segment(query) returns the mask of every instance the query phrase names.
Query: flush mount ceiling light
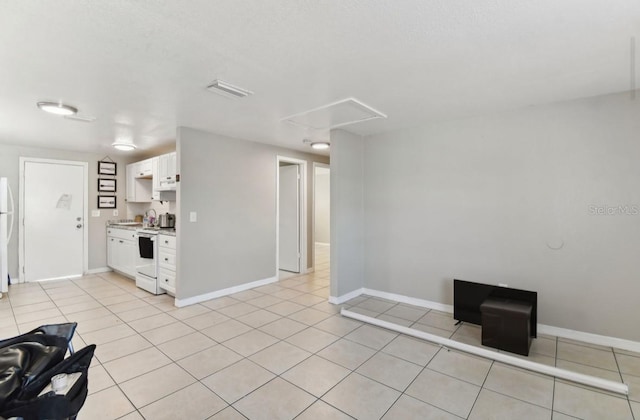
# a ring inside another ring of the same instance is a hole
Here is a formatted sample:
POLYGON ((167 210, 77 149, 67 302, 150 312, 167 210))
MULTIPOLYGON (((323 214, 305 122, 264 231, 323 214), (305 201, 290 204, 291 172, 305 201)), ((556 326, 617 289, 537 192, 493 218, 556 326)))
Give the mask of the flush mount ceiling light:
POLYGON ((37 103, 38 108, 46 112, 51 113, 56 115, 65 116, 73 115, 77 113, 78 109, 72 106, 61 103, 49 102, 43 101, 37 103))
POLYGON ((325 150, 329 148, 330 146, 331 145, 327 142, 313 142, 310 144, 313 149, 320 150, 325 150))
POLYGON ((249 90, 235 86, 227 82, 217 79, 207 86, 207 90, 220 95, 231 98, 243 98, 253 94, 253 92, 249 90))
POLYGON ((136 147, 133 143, 119 142, 114 142, 112 145, 115 149, 123 151, 131 151, 136 149, 136 147))
POLYGON ((302 143, 309 144, 313 149, 318 150, 325 150, 329 148, 331 144, 327 141, 317 140, 304 139, 302 143))

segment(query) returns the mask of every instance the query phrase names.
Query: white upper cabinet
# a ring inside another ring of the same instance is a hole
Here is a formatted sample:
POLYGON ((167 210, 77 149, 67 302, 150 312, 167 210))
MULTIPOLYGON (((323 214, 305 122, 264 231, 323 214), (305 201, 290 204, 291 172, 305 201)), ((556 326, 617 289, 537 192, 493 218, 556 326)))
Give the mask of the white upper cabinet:
MULTIPOLYGON (((140 177, 141 170, 140 168, 140 164, 146 161, 126 165, 126 200, 129 202, 152 202, 152 181, 150 178, 151 172, 148 177, 140 177)), ((149 159, 149 164, 152 162, 149 159)), ((146 170, 145 166, 144 170, 146 170)))
POLYGON ((135 178, 151 178, 153 173, 152 168, 152 160, 154 159, 146 159, 146 160, 138 162, 137 161, 136 172, 135 178))
POLYGON ((158 185, 157 189, 161 191, 176 191, 176 152, 158 156, 158 185))
POLYGON ((126 180, 126 194, 128 202, 176 201, 176 153, 174 152, 127 165, 126 170, 127 175, 126 180))
POLYGON ((160 201, 176 201, 176 192, 175 181, 176 177, 175 170, 175 153, 172 153, 152 158, 153 178, 153 200, 160 201))

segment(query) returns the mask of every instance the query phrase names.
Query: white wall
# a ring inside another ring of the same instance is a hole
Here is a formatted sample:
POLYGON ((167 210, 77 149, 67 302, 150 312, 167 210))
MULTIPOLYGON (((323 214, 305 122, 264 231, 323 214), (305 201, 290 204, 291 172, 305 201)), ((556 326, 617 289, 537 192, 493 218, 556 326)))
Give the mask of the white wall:
POLYGON ((350 292, 362 288, 364 284, 363 247, 364 223, 363 192, 363 168, 364 146, 363 138, 341 130, 336 130, 331 133, 331 171, 330 178, 331 200, 331 247, 330 251, 331 271, 330 297, 339 298, 350 292))
POLYGON ((145 212, 149 211, 150 209, 154 209, 158 217, 160 214, 169 213, 175 213, 177 208, 176 201, 165 201, 161 202, 157 201, 153 201, 149 203, 127 203, 126 207, 127 211, 127 219, 134 219, 136 215, 140 215, 144 216, 145 212))
MULTIPOLYGON (((178 254, 178 275, 177 299, 185 299, 276 276, 276 176, 278 155, 308 160, 307 191, 311 196, 312 162, 328 163, 328 158, 243 140, 236 139, 188 128, 179 127, 177 145, 180 179, 178 190, 177 222, 178 254), (190 211, 197 211, 198 222, 189 222, 190 211)), ((309 225, 307 237, 311 241, 311 217, 308 215, 309 225)), ((307 211, 311 212, 312 200, 309 200, 307 211)), ((308 255, 313 255, 311 246, 308 255)))
MULTIPOLYGON (((341 171, 333 169, 336 164, 357 166, 364 159, 363 189, 364 193, 364 287, 450 304, 452 303, 452 278, 498 284, 538 291, 538 321, 544 324, 639 341, 640 333, 637 322, 640 317, 640 151, 640 101, 630 101, 628 93, 520 110, 495 116, 431 124, 410 130, 366 137, 362 154, 332 146, 332 197, 340 194, 341 171), (592 206, 616 208, 614 215, 595 215, 592 206), (628 206, 628 214, 618 212, 618 206, 628 206), (563 243, 562 249, 552 249, 563 243)), ((349 233, 351 226, 332 224, 334 240, 349 233)), ((353 202, 345 210, 357 212, 359 203, 353 202)), ((331 208, 334 219, 346 208, 331 208)), ((344 273, 337 273, 337 279, 342 282, 344 273)), ((333 284, 341 293, 349 291, 333 284)))
MULTIPOLYGON (((91 217, 91 210, 97 209, 97 162, 103 158, 105 154, 97 154, 40 148, 24 147, 14 145, 0 144, 0 177, 7 177, 14 194, 17 215, 19 211, 19 201, 18 197, 19 189, 19 157, 25 157, 55 159, 88 162, 88 191, 89 219, 88 223, 89 253, 88 270, 106 268, 106 222, 110 219, 124 218, 126 213, 125 198, 125 167, 127 162, 119 158, 112 158, 117 164, 117 206, 120 216, 114 218, 112 209, 100 209, 100 217, 91 217)), ((9 272, 12 279, 18 279, 18 240, 20 227, 16 222, 12 238, 9 247, 9 272)))
POLYGON ((314 213, 315 217, 315 242, 324 243, 328 244, 330 241, 330 173, 328 168, 316 167, 315 172, 315 209, 314 213))

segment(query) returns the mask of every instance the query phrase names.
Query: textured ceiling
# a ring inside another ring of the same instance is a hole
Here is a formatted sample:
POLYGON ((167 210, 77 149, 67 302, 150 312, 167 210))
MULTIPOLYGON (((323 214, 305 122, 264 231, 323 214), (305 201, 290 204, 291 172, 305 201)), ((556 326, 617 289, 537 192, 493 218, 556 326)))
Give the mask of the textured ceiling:
POLYGON ((599 1, 591 0, 384 0, 188 0, 158 1, 0 0, 0 142, 113 153, 110 144, 117 139, 131 139, 145 151, 175 140, 176 126, 187 126, 241 138, 310 151, 303 138, 326 138, 327 134, 282 123, 281 118, 352 96, 388 115, 386 120, 376 120, 346 127, 357 134, 370 134, 413 126, 432 121, 486 114, 509 109, 629 90, 631 78, 630 37, 640 37, 640 3, 636 0, 599 1), (41 100, 61 100, 80 108, 82 113, 98 118, 94 123, 70 121, 42 113, 34 105, 41 100), (255 92, 246 99, 228 99, 205 90, 216 77, 255 92))

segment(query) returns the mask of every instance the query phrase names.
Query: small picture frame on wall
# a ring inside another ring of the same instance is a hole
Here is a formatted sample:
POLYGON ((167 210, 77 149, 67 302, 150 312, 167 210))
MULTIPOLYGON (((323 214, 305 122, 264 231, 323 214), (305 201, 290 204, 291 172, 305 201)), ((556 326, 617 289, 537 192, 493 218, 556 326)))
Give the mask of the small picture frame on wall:
POLYGON ((117 164, 114 162, 102 161, 98 161, 98 174, 101 175, 113 175, 113 176, 117 175, 117 164))
POLYGON ((97 207, 100 208, 115 209, 116 207, 116 196, 98 196, 98 200, 97 207))
POLYGON ((117 183, 116 179, 109 179, 99 178, 98 181, 98 192, 116 192, 116 187, 117 183))

